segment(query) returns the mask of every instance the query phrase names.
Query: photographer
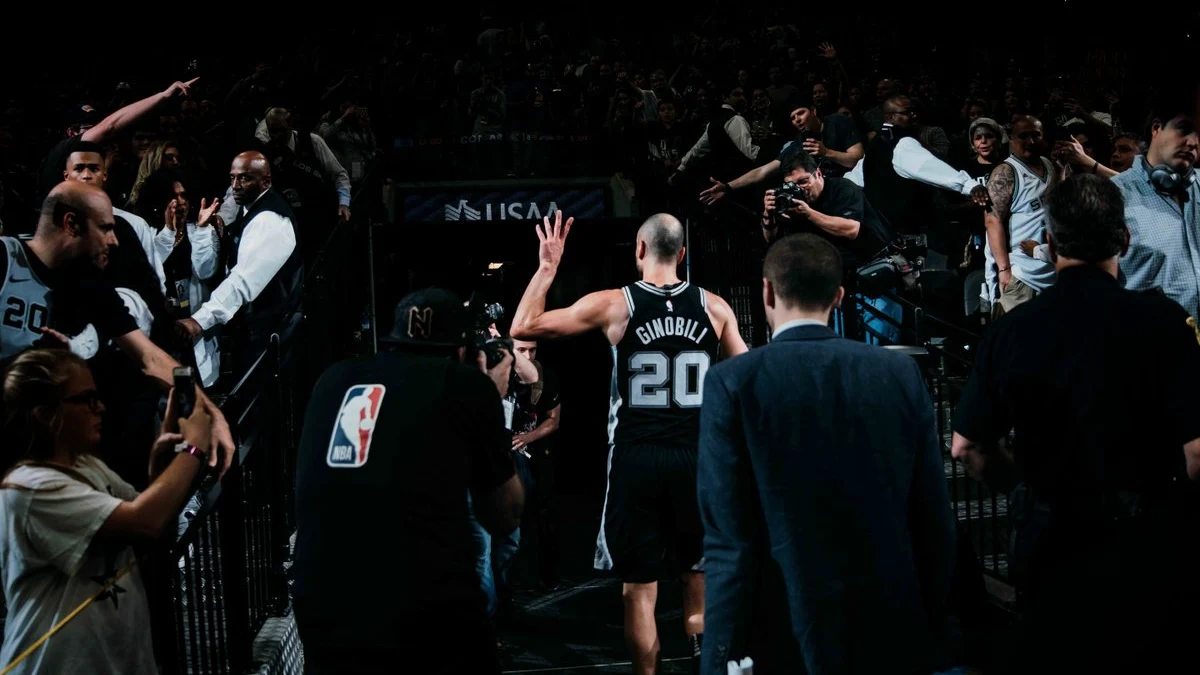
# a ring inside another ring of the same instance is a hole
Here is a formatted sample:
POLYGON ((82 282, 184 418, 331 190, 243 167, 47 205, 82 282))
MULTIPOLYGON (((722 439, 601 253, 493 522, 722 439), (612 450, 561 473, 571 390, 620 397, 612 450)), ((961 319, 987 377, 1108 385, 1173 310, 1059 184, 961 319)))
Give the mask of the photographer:
MULTIPOLYGON (((804 153, 794 153, 785 158, 781 166, 785 182, 782 187, 765 192, 761 223, 764 237, 769 243, 789 234, 804 232, 816 233, 834 244, 843 258, 846 272, 845 285, 852 295, 857 285, 854 276, 858 267, 878 257, 887 249, 893 238, 866 197, 863 189, 844 178, 824 176, 811 155, 804 153)), ((901 312, 901 307, 886 297, 865 299, 859 295, 859 300, 898 320, 901 312)), ((894 341, 899 337, 896 327, 871 315, 866 322, 868 330, 894 341)), ((857 336, 858 328, 855 310, 842 331, 844 335, 857 336)))
POLYGON ((486 618, 471 532, 471 509, 483 528, 496 535, 513 531, 519 523, 525 495, 510 458, 511 439, 503 421, 500 397, 507 394, 513 363, 512 350, 497 350, 500 357, 483 376, 488 354, 471 350, 473 321, 461 300, 446 290, 427 289, 407 295, 396 308, 394 329, 386 339, 396 350, 338 362, 321 376, 310 399, 297 458, 296 497, 297 521, 293 596, 297 625, 311 673, 343 672, 349 662, 361 673, 388 672, 435 644, 447 646, 420 667, 424 673, 497 673, 496 642, 486 618))
MULTIPOLYGON (((468 312, 474 319, 474 340, 472 348, 482 355, 486 363, 498 360, 506 353, 513 356, 511 374, 502 395, 505 427, 512 436, 512 460, 528 502, 534 483, 531 457, 524 445, 519 443, 517 429, 522 422, 521 417, 522 392, 540 384, 540 372, 527 354, 514 348, 512 339, 504 338, 495 323, 504 318, 504 308, 498 303, 482 305, 474 295, 468 305, 468 312)), ((522 533, 520 525, 505 533, 492 533, 476 521, 472 512, 472 529, 476 557, 475 565, 480 581, 480 586, 487 600, 486 610, 489 620, 508 613, 512 605, 512 589, 509 583, 509 572, 521 545, 522 533)))

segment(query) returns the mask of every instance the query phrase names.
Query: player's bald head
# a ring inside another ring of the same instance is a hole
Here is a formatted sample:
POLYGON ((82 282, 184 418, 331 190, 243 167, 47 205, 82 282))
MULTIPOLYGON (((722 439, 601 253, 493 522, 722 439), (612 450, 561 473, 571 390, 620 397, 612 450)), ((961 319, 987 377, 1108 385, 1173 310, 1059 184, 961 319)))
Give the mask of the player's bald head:
POLYGON ((647 253, 650 257, 663 262, 672 262, 677 259, 684 246, 685 233, 682 223, 672 215, 664 213, 660 213, 651 216, 643 223, 638 232, 637 236, 638 242, 645 242, 647 253))

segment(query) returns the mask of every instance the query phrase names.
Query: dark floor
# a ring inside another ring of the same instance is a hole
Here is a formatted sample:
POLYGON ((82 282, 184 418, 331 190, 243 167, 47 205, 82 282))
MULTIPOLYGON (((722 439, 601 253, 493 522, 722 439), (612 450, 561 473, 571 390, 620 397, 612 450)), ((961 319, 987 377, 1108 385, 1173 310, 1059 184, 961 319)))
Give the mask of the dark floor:
MULTIPOLYGON (((562 586, 548 593, 539 585, 534 562, 537 543, 524 527, 521 549, 514 564, 516 616, 499 624, 503 673, 603 674, 632 672, 623 637, 623 614, 619 580, 591 569, 602 504, 602 495, 561 497, 562 586)), ((657 611, 663 675, 680 675, 692 673, 689 652, 683 632, 679 581, 661 582, 657 611)), ((978 629, 973 640, 974 668, 945 670, 946 673, 1007 673, 1006 657, 1010 627, 1008 614, 994 609, 986 610, 989 626, 978 629)))
MULTIPOLYGON (((515 564, 516 585, 515 600, 517 611, 513 620, 501 623, 502 663, 504 673, 603 674, 632 672, 624 644, 620 582, 592 569, 594 547, 602 505, 598 499, 565 496, 560 507, 562 547, 562 585, 552 592, 546 592, 537 584, 529 549, 523 547, 515 564)), ((683 632, 679 581, 668 581, 660 585, 658 612, 662 665, 660 672, 666 675, 690 673, 690 658, 683 632)))

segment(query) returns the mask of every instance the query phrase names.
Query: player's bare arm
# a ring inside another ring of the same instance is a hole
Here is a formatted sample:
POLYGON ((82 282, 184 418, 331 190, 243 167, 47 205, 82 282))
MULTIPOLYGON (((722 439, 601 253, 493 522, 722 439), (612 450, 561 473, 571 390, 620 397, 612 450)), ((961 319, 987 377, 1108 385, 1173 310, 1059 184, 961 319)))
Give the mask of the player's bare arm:
POLYGON ((734 312, 727 302, 719 296, 705 290, 707 313, 719 337, 721 354, 722 358, 729 358, 747 352, 748 348, 741 335, 734 312))
POLYGON ((533 341, 571 336, 598 329, 605 332, 611 343, 616 344, 623 334, 628 320, 628 310, 621 290, 607 290, 588 294, 567 308, 545 311, 546 296, 553 282, 562 258, 566 238, 573 223, 573 218, 568 218, 564 224, 562 211, 555 211, 553 224, 547 215, 537 229, 539 240, 539 267, 528 285, 514 314, 510 333, 513 338, 533 341))

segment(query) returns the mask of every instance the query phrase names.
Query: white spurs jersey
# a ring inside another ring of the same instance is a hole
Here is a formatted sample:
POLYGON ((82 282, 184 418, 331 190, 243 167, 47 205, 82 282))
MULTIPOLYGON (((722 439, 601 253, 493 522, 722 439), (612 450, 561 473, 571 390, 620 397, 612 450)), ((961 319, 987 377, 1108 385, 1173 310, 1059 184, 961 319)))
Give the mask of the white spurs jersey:
MULTIPOLYGON (((1009 259, 1013 276, 1039 292, 1047 289, 1055 282, 1056 274, 1054 264, 1025 254, 1020 247, 1022 241, 1032 240, 1044 245, 1046 238, 1047 218, 1044 202, 1044 196, 1055 177, 1055 168, 1048 158, 1040 157, 1044 170, 1044 177, 1038 177, 1023 161, 1011 156, 1004 161, 1013 168, 1015 179, 1007 226, 1007 239, 1009 250, 1009 259)), ((985 301, 992 302, 999 296, 998 272, 990 242, 985 245, 985 301)))

